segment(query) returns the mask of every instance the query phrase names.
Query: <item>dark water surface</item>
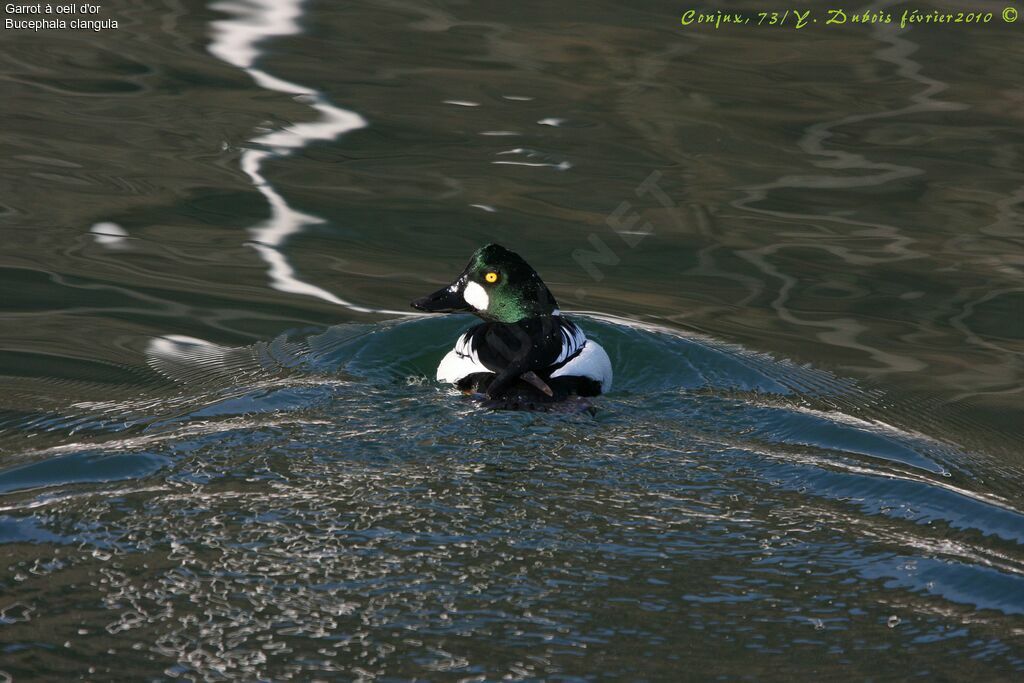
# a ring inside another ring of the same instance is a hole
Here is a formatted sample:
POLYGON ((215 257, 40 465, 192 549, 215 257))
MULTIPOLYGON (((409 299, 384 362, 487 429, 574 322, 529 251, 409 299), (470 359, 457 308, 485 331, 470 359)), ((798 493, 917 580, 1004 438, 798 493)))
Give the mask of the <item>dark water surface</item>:
POLYGON ((133 0, 102 5, 119 30, 0 34, 0 680, 188 680, 842 678, 1014 679, 1024 668, 1024 362, 1024 21, 997 20, 986 26, 681 29, 676 3, 524 3, 133 0), (593 416, 489 413, 432 382, 435 364, 472 319, 411 317, 407 303, 459 272, 475 247, 496 240, 522 253, 612 358, 617 384, 593 416))

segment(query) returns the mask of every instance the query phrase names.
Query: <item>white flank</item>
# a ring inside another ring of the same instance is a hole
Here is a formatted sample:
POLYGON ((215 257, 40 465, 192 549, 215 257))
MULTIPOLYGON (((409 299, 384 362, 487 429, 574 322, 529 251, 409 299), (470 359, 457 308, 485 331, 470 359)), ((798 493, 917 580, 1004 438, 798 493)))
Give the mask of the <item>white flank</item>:
POLYGON ((469 343, 469 333, 462 335, 457 341, 455 346, 442 360, 437 369, 436 378, 439 382, 454 383, 471 374, 479 372, 492 372, 483 365, 469 343))
POLYGON ((607 354, 601 346, 592 340, 588 340, 579 355, 551 374, 552 378, 562 376, 584 376, 599 382, 603 393, 610 391, 612 384, 612 369, 610 360, 607 354))
POLYGON ((465 301, 479 311, 487 310, 489 306, 489 298, 486 292, 482 286, 475 282, 469 282, 466 286, 463 292, 463 297, 465 301))

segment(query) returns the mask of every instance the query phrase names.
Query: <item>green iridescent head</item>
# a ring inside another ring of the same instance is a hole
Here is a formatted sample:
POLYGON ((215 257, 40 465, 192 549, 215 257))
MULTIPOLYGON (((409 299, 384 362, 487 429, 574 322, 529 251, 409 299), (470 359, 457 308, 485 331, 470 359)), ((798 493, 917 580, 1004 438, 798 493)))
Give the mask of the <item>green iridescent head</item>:
POLYGON ((555 314, 558 310, 556 301, 535 270, 517 254, 497 244, 489 244, 475 251, 466 268, 452 284, 410 304, 416 309, 429 312, 472 312, 485 320, 512 323, 528 318, 555 314))

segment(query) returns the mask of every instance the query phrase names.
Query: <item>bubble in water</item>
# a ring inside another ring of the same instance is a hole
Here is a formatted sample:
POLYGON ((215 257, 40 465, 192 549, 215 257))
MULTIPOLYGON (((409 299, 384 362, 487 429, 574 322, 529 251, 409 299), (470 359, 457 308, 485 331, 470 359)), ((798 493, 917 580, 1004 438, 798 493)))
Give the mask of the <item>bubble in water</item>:
POLYGON ((893 615, 888 618, 887 623, 888 628, 894 628, 900 624, 902 620, 898 616, 893 615))

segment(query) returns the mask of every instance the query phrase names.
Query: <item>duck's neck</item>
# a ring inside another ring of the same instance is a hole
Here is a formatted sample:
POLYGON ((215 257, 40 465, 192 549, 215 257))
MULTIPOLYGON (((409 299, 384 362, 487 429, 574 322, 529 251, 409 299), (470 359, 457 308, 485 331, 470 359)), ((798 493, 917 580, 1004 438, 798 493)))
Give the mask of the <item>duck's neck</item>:
POLYGON ((487 310, 479 313, 480 317, 486 320, 497 322, 514 323, 533 318, 538 318, 560 314, 557 303, 553 296, 544 284, 538 281, 535 286, 511 296, 506 296, 492 300, 487 310))

